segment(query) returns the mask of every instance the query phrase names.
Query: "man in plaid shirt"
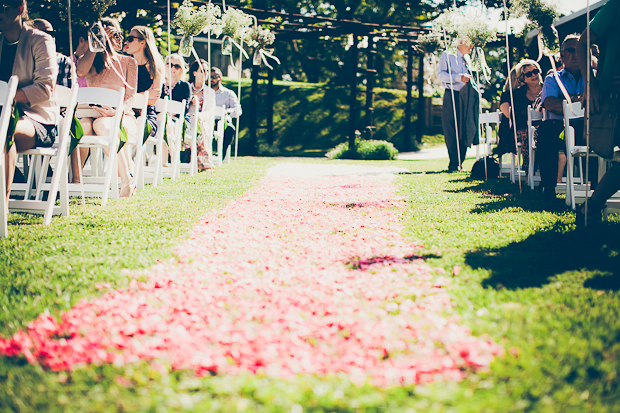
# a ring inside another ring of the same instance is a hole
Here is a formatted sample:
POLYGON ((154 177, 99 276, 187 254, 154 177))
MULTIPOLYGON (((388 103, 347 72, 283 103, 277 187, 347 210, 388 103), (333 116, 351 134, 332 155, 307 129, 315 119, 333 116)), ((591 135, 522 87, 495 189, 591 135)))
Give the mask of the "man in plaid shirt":
MULTIPOLYGON (((56 84, 71 88, 72 84, 72 70, 73 64, 72 59, 60 53, 57 53, 57 61, 59 70, 56 84)), ((50 35, 55 38, 55 33, 52 25, 47 20, 41 19, 35 19, 31 22, 33 27, 50 35)))

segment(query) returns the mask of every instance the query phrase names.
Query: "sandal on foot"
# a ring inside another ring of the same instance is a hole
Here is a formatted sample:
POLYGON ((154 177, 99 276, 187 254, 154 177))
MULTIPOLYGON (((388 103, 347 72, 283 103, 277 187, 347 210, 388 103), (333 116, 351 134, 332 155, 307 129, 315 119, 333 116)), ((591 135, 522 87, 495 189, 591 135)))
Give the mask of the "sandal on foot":
POLYGON ((128 198, 134 195, 136 191, 137 188, 135 183, 136 182, 132 181, 128 183, 123 183, 121 184, 121 188, 119 196, 121 198, 128 198))

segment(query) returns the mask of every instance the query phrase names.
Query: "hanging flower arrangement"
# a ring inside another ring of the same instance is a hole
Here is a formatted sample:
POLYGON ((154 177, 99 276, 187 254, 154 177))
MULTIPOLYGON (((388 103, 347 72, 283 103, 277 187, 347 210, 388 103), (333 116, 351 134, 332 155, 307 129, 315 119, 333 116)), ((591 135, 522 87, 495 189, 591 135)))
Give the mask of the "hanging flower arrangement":
POLYGON ((280 64, 279 59, 273 55, 273 47, 269 47, 275 42, 275 35, 268 28, 261 26, 257 26, 250 29, 247 36, 247 44, 249 47, 254 49, 253 58, 253 64, 257 66, 261 64, 261 62, 271 69, 274 68, 268 63, 267 58, 273 59, 275 61, 280 64))
POLYGON ((221 19, 221 11, 219 7, 211 3, 195 8, 190 0, 185 0, 178 9, 173 20, 173 24, 177 29, 177 33, 183 36, 180 43, 179 52, 182 56, 187 57, 191 56, 193 45, 193 37, 203 32, 209 32, 213 35, 217 36, 222 32, 223 26, 221 19))
POLYGON ((228 36, 234 39, 241 39, 249 31, 253 21, 252 16, 249 15, 240 10, 235 9, 231 7, 228 7, 222 16, 223 28, 222 33, 226 36, 228 36))
POLYGON ((542 46, 541 51, 546 55, 554 55, 559 52, 560 46, 558 33, 554 26, 554 21, 558 18, 559 13, 556 5, 547 0, 512 0, 512 5, 509 13, 514 17, 525 17, 529 20, 530 24, 528 28, 539 28, 539 46, 542 46))
POLYGON ((437 33, 430 33, 421 35, 415 40, 417 41, 416 48, 421 52, 427 55, 435 54, 442 49, 441 36, 437 33))

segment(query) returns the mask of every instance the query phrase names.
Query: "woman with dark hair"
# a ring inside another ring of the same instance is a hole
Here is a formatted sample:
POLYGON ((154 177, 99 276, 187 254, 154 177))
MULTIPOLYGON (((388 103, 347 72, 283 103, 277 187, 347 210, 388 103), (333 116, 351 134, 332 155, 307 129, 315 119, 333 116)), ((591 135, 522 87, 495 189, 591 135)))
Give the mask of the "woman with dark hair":
POLYGON ((15 144, 9 143, 5 154, 6 182, 6 202, 9 196, 17 159, 17 151, 22 151, 37 147, 51 147, 57 135, 57 124, 60 118, 58 104, 54 94, 54 88, 58 72, 54 39, 49 35, 24 24, 28 17, 26 0, 4 0, 3 5, 0 9, 0 66, 0 81, 7 82, 13 74, 19 79, 17 92, 14 99, 20 114, 12 138, 15 144))
POLYGON ((215 93, 209 86, 205 86, 207 80, 206 75, 209 71, 209 65, 204 59, 200 59, 200 64, 198 61, 194 61, 190 67, 189 74, 189 81, 192 88, 192 105, 198 105, 199 112, 207 108, 211 108, 215 106, 215 93), (207 107, 203 108, 205 97, 206 96, 207 107))
POLYGON ((138 65, 137 93, 149 92, 149 99, 147 111, 147 119, 152 129, 151 136, 155 135, 157 130, 157 115, 155 111, 155 105, 161 94, 164 77, 164 62, 158 50, 152 30, 144 26, 134 26, 127 37, 123 49, 126 54, 134 57, 138 65))
MULTIPOLYGON (((200 58, 200 62, 195 60, 190 67, 189 74, 189 78, 192 89, 192 97, 190 107, 198 106, 198 120, 201 132, 197 139, 197 162, 199 171, 213 168, 214 166, 210 158, 205 142, 207 138, 212 139, 206 136, 207 131, 212 131, 214 126, 215 92, 206 83, 207 78, 206 74, 209 70, 209 64, 204 60, 200 58)), ((190 150, 188 145, 182 155, 182 162, 189 162, 190 158, 190 150)))
MULTIPOLYGON (((104 51, 95 53, 88 50, 78 59, 77 72, 78 77, 86 79, 88 87, 97 87, 118 90, 124 87, 125 91, 123 124, 129 136, 134 136, 137 132, 136 120, 131 109, 133 98, 136 92, 138 69, 136 61, 133 57, 119 54, 122 46, 123 36, 118 21, 110 18, 102 18, 101 22, 107 39, 104 51)), ((116 113, 115 109, 103 107, 94 107, 102 115, 98 118, 82 117, 80 121, 86 135, 92 134, 109 137, 112 120, 116 113)), ((118 164, 119 174, 122 183, 120 197, 131 197, 135 192, 136 186, 130 173, 129 166, 130 155, 126 144, 118 153, 118 164)), ((82 163, 84 163, 88 154, 88 149, 81 148, 82 163)), ((77 171, 77 158, 73 152, 72 158, 73 172, 77 171)), ((80 178, 74 173, 74 183, 80 178)))
MULTIPOLYGON (((514 116, 516 125, 511 125, 517 130, 517 137, 518 141, 521 145, 521 153, 523 160, 523 170, 527 173, 529 166, 529 143, 527 129, 527 120, 528 116, 527 111, 528 106, 533 106, 535 101, 542 91, 542 83, 541 70, 539 64, 535 61, 528 59, 523 59, 516 67, 516 76, 519 86, 513 90, 514 116)), ((500 109, 504 115, 512 122, 510 94, 506 94, 507 96, 500 105, 500 109)))

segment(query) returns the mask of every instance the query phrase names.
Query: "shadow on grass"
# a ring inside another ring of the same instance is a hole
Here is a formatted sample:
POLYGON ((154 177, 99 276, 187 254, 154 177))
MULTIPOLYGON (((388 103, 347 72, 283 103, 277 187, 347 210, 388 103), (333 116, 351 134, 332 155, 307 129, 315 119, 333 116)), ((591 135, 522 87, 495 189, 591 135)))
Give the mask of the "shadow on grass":
POLYGON ((468 265, 476 269, 488 269, 491 273, 491 277, 483 281, 483 286, 498 289, 516 289, 538 287, 548 283, 551 278, 568 271, 589 271, 597 274, 584 283, 585 288, 619 290, 620 284, 620 223, 605 223, 596 228, 591 228, 586 231, 575 230, 562 223, 556 223, 552 228, 534 234, 524 240, 499 248, 467 252, 465 259, 468 265))
POLYGON ((367 269, 372 265, 377 264, 406 263, 413 262, 417 260, 438 259, 438 255, 431 253, 424 254, 416 254, 400 258, 389 256, 379 256, 363 259, 355 257, 345 263, 352 269, 361 270, 363 271, 367 269))

